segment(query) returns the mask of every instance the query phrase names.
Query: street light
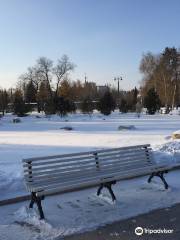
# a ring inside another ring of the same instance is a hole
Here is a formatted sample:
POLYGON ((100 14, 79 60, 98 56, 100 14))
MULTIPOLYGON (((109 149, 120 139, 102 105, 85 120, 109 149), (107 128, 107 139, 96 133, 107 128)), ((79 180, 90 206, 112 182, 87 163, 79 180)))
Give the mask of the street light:
POLYGON ((120 88, 119 81, 122 81, 123 80, 122 77, 114 77, 114 81, 118 81, 118 95, 119 97, 120 88))
POLYGON ((120 86, 119 81, 122 81, 123 80, 122 77, 114 77, 114 81, 117 81, 118 83, 118 91, 117 104, 120 105, 120 86))

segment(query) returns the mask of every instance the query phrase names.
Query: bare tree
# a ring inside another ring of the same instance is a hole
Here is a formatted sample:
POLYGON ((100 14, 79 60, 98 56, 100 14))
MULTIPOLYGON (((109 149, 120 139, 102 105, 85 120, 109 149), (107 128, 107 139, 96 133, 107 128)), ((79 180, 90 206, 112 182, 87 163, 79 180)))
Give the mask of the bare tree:
MULTIPOLYGON (((46 102, 52 110, 52 114, 56 112, 56 105, 58 94, 58 92, 61 80, 68 76, 68 73, 73 70, 75 66, 69 59, 66 55, 63 55, 57 62, 56 66, 53 66, 53 62, 51 59, 44 57, 40 57, 37 61, 36 65, 28 68, 26 73, 22 74, 19 78, 19 85, 21 90, 22 88, 23 94, 24 94, 27 84, 32 83, 33 83, 36 88, 37 94, 39 96, 40 86, 46 86, 46 93, 47 95, 46 102)), ((40 106, 38 99, 40 98, 38 96, 37 101, 38 106, 40 106)), ((40 107, 38 107, 38 111, 40 111, 40 107)))
POLYGON ((58 91, 60 84, 60 83, 68 73, 74 69, 75 65, 71 62, 70 61, 67 55, 63 55, 60 60, 59 58, 57 64, 53 69, 53 73, 54 73, 56 77, 55 88, 55 99, 56 99, 58 95, 58 91))
POLYGON ((154 88, 155 90, 158 94, 161 100, 162 105, 163 105, 167 108, 171 107, 172 109, 180 104, 180 99, 179 95, 180 83, 179 77, 180 65, 180 53, 175 47, 169 48, 167 46, 161 54, 157 55, 153 55, 152 53, 147 53, 145 56, 144 54, 140 64, 140 70, 142 74, 143 72, 143 91, 146 95, 148 91, 150 88, 154 88))
POLYGON ((153 76, 156 69, 157 65, 159 61, 159 56, 157 55, 155 55, 150 52, 146 53, 148 54, 143 54, 142 61, 141 59, 139 70, 140 68, 140 72, 144 74, 144 80, 147 81, 151 81, 153 86, 151 87, 154 87, 156 91, 157 89, 157 81, 156 77, 154 78, 153 76))
POLYGON ((52 75, 53 61, 45 57, 40 57, 37 61, 36 70, 37 68, 37 75, 42 83, 42 81, 45 81, 48 87, 48 90, 50 94, 51 100, 53 100, 53 94, 51 85, 52 79, 52 75))
POLYGON ((19 80, 20 80, 26 84, 29 84, 27 83, 32 82, 36 88, 37 92, 38 91, 40 82, 41 82, 40 76, 38 76, 38 71, 36 67, 34 66, 35 67, 30 67, 28 68, 26 73, 22 74, 19 78, 19 80))

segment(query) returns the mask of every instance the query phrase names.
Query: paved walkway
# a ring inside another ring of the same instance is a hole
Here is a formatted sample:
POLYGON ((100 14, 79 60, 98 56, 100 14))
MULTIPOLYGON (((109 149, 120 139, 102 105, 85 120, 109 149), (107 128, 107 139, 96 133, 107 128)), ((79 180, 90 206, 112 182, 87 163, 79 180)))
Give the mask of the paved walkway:
POLYGON ((153 211, 147 214, 140 215, 126 220, 116 222, 105 226, 93 231, 81 234, 70 236, 63 239, 66 240, 134 240, 138 239, 143 240, 180 240, 180 204, 175 205, 175 206, 168 208, 153 211), (142 227, 144 232, 146 230, 143 228, 154 230, 160 230, 158 229, 164 230, 164 228, 167 230, 173 230, 173 233, 154 233, 150 234, 144 233, 140 236, 135 235, 135 227, 142 227))

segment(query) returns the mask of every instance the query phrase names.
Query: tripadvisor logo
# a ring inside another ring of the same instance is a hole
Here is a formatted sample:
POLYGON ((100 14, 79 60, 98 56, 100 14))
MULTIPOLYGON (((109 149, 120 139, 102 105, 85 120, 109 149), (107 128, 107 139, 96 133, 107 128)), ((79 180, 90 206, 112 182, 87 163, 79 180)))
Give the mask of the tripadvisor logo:
POLYGON ((173 233, 174 230, 172 229, 164 229, 166 228, 160 229, 162 228, 157 229, 153 229, 138 227, 136 227, 135 230, 135 234, 139 236, 143 234, 169 234, 173 233))
POLYGON ((139 236, 143 234, 143 228, 141 227, 136 227, 135 232, 135 234, 139 236))

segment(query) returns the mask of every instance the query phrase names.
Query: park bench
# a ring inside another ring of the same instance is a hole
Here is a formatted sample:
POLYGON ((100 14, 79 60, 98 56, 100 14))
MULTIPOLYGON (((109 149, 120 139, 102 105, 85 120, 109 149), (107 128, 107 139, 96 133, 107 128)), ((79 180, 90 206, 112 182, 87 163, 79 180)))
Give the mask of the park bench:
POLYGON ((164 184, 167 190, 168 185, 164 178, 163 174, 168 172, 170 168, 169 166, 156 164, 153 159, 150 145, 136 145, 138 146, 133 146, 100 150, 70 154, 23 159, 23 163, 25 183, 28 190, 31 194, 31 201, 29 206, 31 209, 36 202, 39 212, 41 220, 45 217, 42 209, 41 200, 43 200, 45 196, 54 194, 74 191, 95 186, 99 186, 97 192, 98 196, 101 192, 102 188, 105 187, 110 191, 113 202, 116 198, 111 186, 118 181, 135 177, 147 175, 151 175, 148 180, 149 183, 154 176, 160 177, 164 184))

